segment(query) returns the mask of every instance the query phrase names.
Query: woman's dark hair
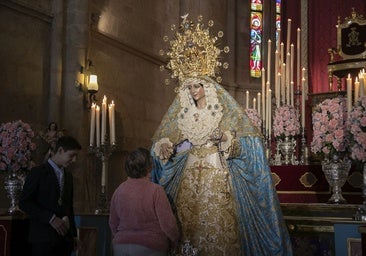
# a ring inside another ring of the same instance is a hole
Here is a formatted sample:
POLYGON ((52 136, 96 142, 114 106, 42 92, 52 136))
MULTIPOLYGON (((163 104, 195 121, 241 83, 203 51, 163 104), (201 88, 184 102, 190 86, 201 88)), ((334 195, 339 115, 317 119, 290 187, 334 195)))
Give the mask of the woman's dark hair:
POLYGON ((127 175, 132 178, 141 178, 146 176, 151 166, 151 162, 152 162, 149 150, 148 150, 144 148, 137 148, 137 149, 133 151, 128 155, 125 163, 125 167, 127 175))
POLYGON ((55 129, 57 132, 58 127, 56 122, 50 122, 48 126, 48 130, 51 130, 52 125, 55 125, 55 129))

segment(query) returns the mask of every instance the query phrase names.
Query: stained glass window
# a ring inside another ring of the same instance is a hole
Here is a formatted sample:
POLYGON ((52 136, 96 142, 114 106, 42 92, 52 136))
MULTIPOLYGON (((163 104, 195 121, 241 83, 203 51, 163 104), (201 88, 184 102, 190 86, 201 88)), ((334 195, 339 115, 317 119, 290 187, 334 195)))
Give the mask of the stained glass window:
MULTIPOLYGON (((280 29, 281 29, 281 0, 276 0, 276 44, 281 41, 281 38, 277 38, 280 36, 277 30, 280 29)), ((276 45, 277 50, 279 47, 279 45, 276 45)))
POLYGON ((250 73, 251 77, 257 78, 261 77, 262 61, 262 47, 263 29, 262 24, 263 26, 263 13, 262 15, 263 5, 262 0, 251 0, 251 15, 250 46, 250 73))

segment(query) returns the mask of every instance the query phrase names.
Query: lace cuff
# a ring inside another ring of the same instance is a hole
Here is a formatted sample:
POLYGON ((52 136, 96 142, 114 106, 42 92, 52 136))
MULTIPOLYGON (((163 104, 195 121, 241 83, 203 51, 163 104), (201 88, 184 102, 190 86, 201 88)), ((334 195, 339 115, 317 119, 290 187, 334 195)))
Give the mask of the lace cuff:
POLYGON ((225 142, 221 142, 220 147, 221 145, 221 149, 225 158, 225 159, 234 158, 240 155, 240 144, 238 140, 228 131, 227 130, 224 134, 226 135, 227 139, 225 142))

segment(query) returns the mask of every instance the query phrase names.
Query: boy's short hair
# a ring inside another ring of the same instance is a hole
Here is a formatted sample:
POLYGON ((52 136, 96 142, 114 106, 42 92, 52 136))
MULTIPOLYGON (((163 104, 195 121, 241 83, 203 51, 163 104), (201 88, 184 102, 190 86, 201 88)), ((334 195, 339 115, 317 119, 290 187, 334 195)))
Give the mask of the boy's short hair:
POLYGON ((55 149, 56 151, 61 147, 62 147, 64 151, 73 150, 81 150, 82 147, 81 146, 77 140, 71 136, 62 136, 57 140, 55 149))

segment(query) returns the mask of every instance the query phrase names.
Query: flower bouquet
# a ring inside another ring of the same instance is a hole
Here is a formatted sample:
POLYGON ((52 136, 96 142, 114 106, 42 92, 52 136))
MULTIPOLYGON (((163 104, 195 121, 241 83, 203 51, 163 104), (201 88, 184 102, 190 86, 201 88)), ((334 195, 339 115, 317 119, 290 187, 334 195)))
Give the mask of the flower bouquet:
POLYGON ((349 114, 349 117, 347 121, 347 126, 349 129, 349 149, 351 158, 358 161, 362 162, 366 162, 366 96, 363 96, 356 101, 352 109, 349 114))
POLYGON ((346 98, 344 97, 335 97, 337 98, 327 99, 316 106, 312 114, 313 132, 313 138, 311 144, 311 151, 316 154, 319 154, 323 159, 325 155, 326 156, 331 157, 336 154, 343 153, 346 151, 346 123, 347 119, 346 98))
POLYGON ((278 139, 285 139, 286 137, 293 138, 300 134, 300 125, 299 116, 296 110, 293 106, 288 105, 284 105, 277 108, 276 107, 273 123, 273 130, 274 136, 278 139))
POLYGON ((11 122, 0 125, 0 170, 5 170, 16 171, 22 169, 30 169, 35 164, 31 161, 32 157, 32 152, 35 150, 36 146, 32 141, 34 137, 34 133, 29 124, 19 120, 11 122))
POLYGON ((260 130, 261 130, 262 122, 261 118, 260 118, 258 113, 256 109, 245 109, 245 112, 250 120, 254 126, 255 126, 260 130))
POLYGON ((32 151, 35 151, 36 145, 31 141, 34 137, 34 133, 29 124, 25 123, 18 119, 17 121, 5 123, 0 126, 0 170, 5 170, 10 172, 8 176, 5 179, 5 188, 7 195, 11 202, 8 211, 9 214, 15 214, 19 211, 18 204, 24 181, 18 174, 18 170, 30 169, 34 164, 32 161, 32 151))
POLYGON ((342 194, 341 188, 346 182, 351 165, 351 161, 349 159, 340 157, 346 150, 346 120, 347 122, 346 98, 342 96, 325 100, 317 105, 312 115, 313 129, 313 139, 311 143, 311 150, 312 152, 320 155, 323 159, 321 163, 325 177, 332 189, 332 195, 328 201, 328 203, 334 203, 336 204, 347 203, 342 194))
POLYGON ((363 221, 366 219, 366 192, 365 188, 366 182, 366 95, 358 99, 355 103, 352 109, 349 114, 349 117, 347 121, 347 126, 349 129, 349 145, 350 157, 354 160, 358 162, 356 163, 362 165, 361 170, 362 168, 363 184, 362 189, 364 201, 362 206, 358 208, 356 214, 354 215, 356 220, 363 221))
POLYGON ((298 164, 294 154, 296 145, 295 137, 300 134, 300 125, 299 116, 296 110, 293 106, 289 105, 283 105, 277 108, 276 107, 273 123, 273 132, 277 142, 276 148, 277 152, 275 156, 275 162, 277 165, 286 164, 298 164), (280 152, 282 153, 284 159, 282 161, 280 152))

